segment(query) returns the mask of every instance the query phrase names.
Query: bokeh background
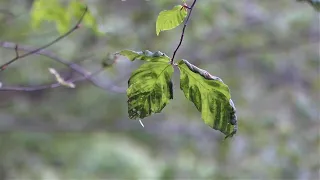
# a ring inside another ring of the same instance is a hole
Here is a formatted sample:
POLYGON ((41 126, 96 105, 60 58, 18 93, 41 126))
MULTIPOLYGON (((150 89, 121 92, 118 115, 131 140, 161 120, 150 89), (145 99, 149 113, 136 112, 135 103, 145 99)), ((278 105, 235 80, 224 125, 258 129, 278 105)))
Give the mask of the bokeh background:
MULTIPOLYGON (((239 131, 235 137, 224 141, 224 135, 208 127, 202 122, 200 114, 192 104, 186 100, 179 88, 179 73, 175 71, 174 84, 174 98, 162 113, 154 115, 143 120, 144 128, 136 121, 128 119, 126 94, 98 88, 89 82, 78 83, 75 89, 63 87, 32 92, 0 91, 0 179, 44 179, 164 179, 293 179, 312 180, 319 179, 320 168, 319 103, 320 82, 319 73, 319 14, 306 3, 298 3, 293 0, 262 1, 254 0, 201 0, 197 3, 185 34, 185 40, 176 58, 183 58, 219 77, 230 87, 233 100, 237 108, 239 131)), ((123 49, 161 51, 171 56, 179 40, 182 27, 162 33, 157 37, 155 31, 155 22, 159 12, 182 2, 178 0, 125 0, 87 0, 89 8, 98 20, 100 29, 106 35, 97 37, 90 29, 81 28, 63 40, 47 49, 65 59, 79 64, 93 72, 101 67, 101 62, 108 60, 109 55, 123 49)), ((31 47, 38 47, 52 40, 58 36, 54 23, 44 23, 40 29, 32 29, 30 21, 31 0, 0 0, 0 40, 17 43, 31 47)), ((65 77, 76 75, 71 70, 60 64, 45 57, 34 55, 18 61, 0 74, 0 82, 5 86, 35 86, 54 82, 54 78, 47 69, 52 66, 65 77)), ((117 64, 96 76, 96 80, 105 87, 116 86, 120 89, 126 88, 129 75, 139 64, 120 59, 117 64)), ((0 62, 4 63, 15 56, 14 50, 0 48, 0 62)))

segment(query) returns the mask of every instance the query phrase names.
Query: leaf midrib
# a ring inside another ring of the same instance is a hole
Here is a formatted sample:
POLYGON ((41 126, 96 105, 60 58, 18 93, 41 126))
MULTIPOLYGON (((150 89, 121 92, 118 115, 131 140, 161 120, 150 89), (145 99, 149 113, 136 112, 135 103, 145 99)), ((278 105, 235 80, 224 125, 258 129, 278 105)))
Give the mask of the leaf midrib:
MULTIPOLYGON (((155 87, 155 85, 159 78, 167 68, 171 66, 171 64, 168 64, 161 72, 161 74, 160 72, 152 86, 153 87, 155 87)), ((153 90, 149 91, 149 93, 145 96, 148 97, 149 97, 152 91, 153 90)), ((146 97, 143 103, 144 105, 147 99, 146 97)), ((150 69, 152 69, 157 68, 155 65, 153 68, 150 69)))
POLYGON ((208 90, 211 90, 209 89, 202 84, 198 82, 197 83, 197 78, 196 78, 191 74, 187 71, 189 70, 185 70, 185 68, 186 67, 180 66, 180 68, 184 69, 184 71, 194 79, 195 79, 196 83, 200 84, 201 86, 208 90))
MULTIPOLYGON (((210 89, 208 88, 206 88, 206 86, 202 84, 197 81, 197 78, 194 77, 193 74, 188 72, 188 70, 186 70, 186 68, 181 65, 182 66, 178 66, 186 72, 186 74, 187 74, 192 77, 195 81, 195 82, 199 84, 206 89, 208 90, 206 91, 210 91, 210 89)), ((208 119, 208 113, 206 116, 206 119, 208 119)), ((203 100, 203 98, 201 97, 202 102, 203 100)), ((201 108, 201 112, 202 114, 202 110, 201 108)), ((208 92, 207 94, 209 94, 208 92)), ((216 99, 218 99, 217 97, 216 99)))

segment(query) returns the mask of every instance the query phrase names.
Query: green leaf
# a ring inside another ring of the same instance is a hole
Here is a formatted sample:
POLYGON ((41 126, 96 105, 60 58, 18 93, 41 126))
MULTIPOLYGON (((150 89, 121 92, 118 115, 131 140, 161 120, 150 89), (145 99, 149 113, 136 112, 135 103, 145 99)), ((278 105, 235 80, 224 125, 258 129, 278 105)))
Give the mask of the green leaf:
POLYGON ((182 60, 178 62, 178 66, 180 70, 180 88, 184 93, 186 98, 191 101, 202 114, 202 118, 206 124, 212 128, 220 131, 226 135, 226 138, 232 136, 236 133, 237 129, 237 117, 235 113, 236 109, 232 100, 228 86, 225 84, 223 82, 219 77, 213 76, 206 71, 195 66, 190 63, 186 60, 182 60))
POLYGON ((152 53, 151 51, 147 50, 138 52, 129 50, 124 50, 117 53, 116 54, 122 55, 127 57, 130 61, 134 61, 138 59, 139 60, 157 62, 166 62, 166 63, 170 61, 170 59, 166 54, 159 51, 152 53))
POLYGON ((184 20, 187 15, 187 10, 180 5, 176 5, 172 10, 165 10, 161 12, 160 13, 157 19, 156 24, 156 33, 158 36, 161 31, 170 30, 180 25, 184 20))
POLYGON ((131 76, 128 82, 127 97, 128 95, 128 111, 130 119, 141 119, 149 116, 154 113, 160 113, 163 108, 168 104, 170 99, 173 99, 173 90, 171 78, 174 71, 173 66, 168 62, 170 61, 165 62, 160 59, 158 59, 151 62, 147 62, 134 71, 131 76))

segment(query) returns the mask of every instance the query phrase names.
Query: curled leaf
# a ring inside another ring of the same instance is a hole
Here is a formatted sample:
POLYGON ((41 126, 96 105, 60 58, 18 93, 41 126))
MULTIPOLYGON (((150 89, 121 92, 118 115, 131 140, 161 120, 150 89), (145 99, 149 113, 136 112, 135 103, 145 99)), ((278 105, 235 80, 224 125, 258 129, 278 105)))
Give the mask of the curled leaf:
POLYGON ((126 57, 131 61, 139 60, 157 62, 169 62, 170 60, 170 59, 166 54, 159 51, 152 53, 151 51, 147 50, 142 51, 138 52, 130 50, 124 50, 117 53, 115 54, 121 55, 126 57))

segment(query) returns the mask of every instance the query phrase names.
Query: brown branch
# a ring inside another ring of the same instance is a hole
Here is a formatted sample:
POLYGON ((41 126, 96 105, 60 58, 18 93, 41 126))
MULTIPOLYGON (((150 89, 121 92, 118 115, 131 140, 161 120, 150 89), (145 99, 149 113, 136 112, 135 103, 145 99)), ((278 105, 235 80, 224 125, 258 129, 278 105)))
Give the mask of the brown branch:
MULTIPOLYGON (((68 62, 68 60, 62 58, 47 50, 43 49, 33 53, 34 54, 43 56, 47 57, 51 59, 68 67, 79 74, 83 76, 87 76, 91 74, 90 73, 79 65, 72 63, 68 62)), ((0 47, 2 47, 8 49, 13 49, 16 51, 24 51, 28 53, 34 51, 34 48, 28 46, 22 45, 18 45, 15 43, 10 42, 0 41, 0 47)))
MULTIPOLYGON (((11 86, 4 87, 0 87, 0 91, 36 91, 55 88, 62 86, 63 85, 59 83, 55 83, 53 84, 43 85, 31 87, 21 87, 23 86, 17 87, 9 87, 11 86)), ((68 82, 72 83, 85 80, 90 77, 80 77, 74 79, 66 80, 66 82, 68 82)), ((103 70, 100 70, 96 72, 91 74, 90 76, 91 77, 101 72, 103 70)))
POLYGON ((26 57, 33 54, 37 53, 37 52, 47 48, 52 45, 56 43, 62 39, 66 37, 79 28, 79 26, 88 10, 88 7, 86 6, 82 15, 74 27, 69 30, 69 31, 64 34, 60 36, 54 40, 38 48, 21 55, 16 54, 16 57, 9 61, 5 63, 0 66, 0 72, 4 70, 11 64, 19 59, 26 57))
MULTIPOLYGON (((79 26, 88 10, 86 6, 82 15, 79 19, 77 23, 69 31, 47 44, 39 48, 32 48, 18 44, 10 42, 0 42, 0 47, 10 49, 14 49, 16 57, 4 64, 0 66, 0 72, 4 70, 11 64, 19 59, 26 57, 33 54, 41 55, 49 58, 68 67, 82 76, 82 77, 75 79, 70 80, 67 82, 74 82, 88 80, 94 85, 105 90, 114 92, 119 93, 125 93, 125 88, 118 87, 112 84, 112 83, 106 86, 101 85, 99 82, 92 78, 93 75, 97 74, 103 70, 103 69, 95 73, 91 73, 79 65, 75 64, 76 63, 71 63, 66 60, 61 58, 54 54, 49 51, 45 50, 45 49, 61 40, 66 37, 79 28, 79 26), (20 56, 19 51, 25 51, 26 53, 21 55, 20 56)), ((16 87, 4 86, 0 87, 0 91, 35 91, 47 89, 54 88, 61 86, 61 83, 55 83, 51 84, 29 87, 16 87)))
POLYGON ((16 57, 19 57, 18 46, 16 43, 15 47, 15 51, 16 57))
MULTIPOLYGON (((28 91, 26 92, 33 91, 37 91, 41 90, 50 89, 56 88, 61 86, 63 85, 59 83, 56 83, 52 84, 44 85, 29 87, 21 87, 23 86, 17 87, 9 87, 11 86, 0 87, 0 91, 28 91)), ((74 83, 75 82, 85 80, 87 79, 84 77, 80 77, 82 78, 79 78, 71 80, 67 80, 66 82, 74 83)))
MULTIPOLYGON (((54 84, 43 85, 30 87, 24 86, 4 86, 0 87, 0 91, 24 91, 26 92, 43 90, 47 89, 51 89, 56 88, 62 86, 62 84, 58 83, 52 83, 54 84)), ((106 90, 118 93, 124 93, 126 92, 126 88, 119 87, 114 85, 114 83, 111 83, 105 86, 100 85, 97 87, 99 87, 106 90)), ((100 73, 105 69, 103 68, 99 70, 86 77, 80 77, 68 80, 65 81, 67 82, 74 83, 90 79, 94 76, 100 73)))
MULTIPOLYGON (((95 86, 105 90, 118 93, 122 93, 126 91, 122 88, 115 86, 108 85, 107 87, 100 84, 99 82, 92 78, 92 73, 88 71, 81 66, 77 64, 68 62, 67 60, 62 58, 47 50, 43 49, 40 50, 34 53, 35 54, 39 55, 44 56, 64 65, 68 67, 85 78, 81 80, 88 80, 95 86)), ((9 42, 1 42, 0 40, 0 47, 2 47, 8 49, 14 49, 15 51, 19 51, 32 52, 35 50, 33 48, 22 45, 16 45, 15 43, 9 42)), ((48 90, 48 88, 52 88, 51 85, 46 85, 44 86, 34 87, 30 87, 30 90, 26 87, 19 88, 21 87, 14 88, 4 87, 0 88, 0 91, 6 90, 7 91, 11 89, 12 90, 18 90, 23 91, 24 89, 27 91, 33 91, 45 89, 45 86, 48 90)))
POLYGON ((56 84, 44 85, 32 87, 13 87, 9 86, 5 87, 0 87, 0 91, 25 91, 27 92, 32 91, 36 91, 48 89, 55 88, 61 86, 61 84, 59 83, 54 83, 56 84))

